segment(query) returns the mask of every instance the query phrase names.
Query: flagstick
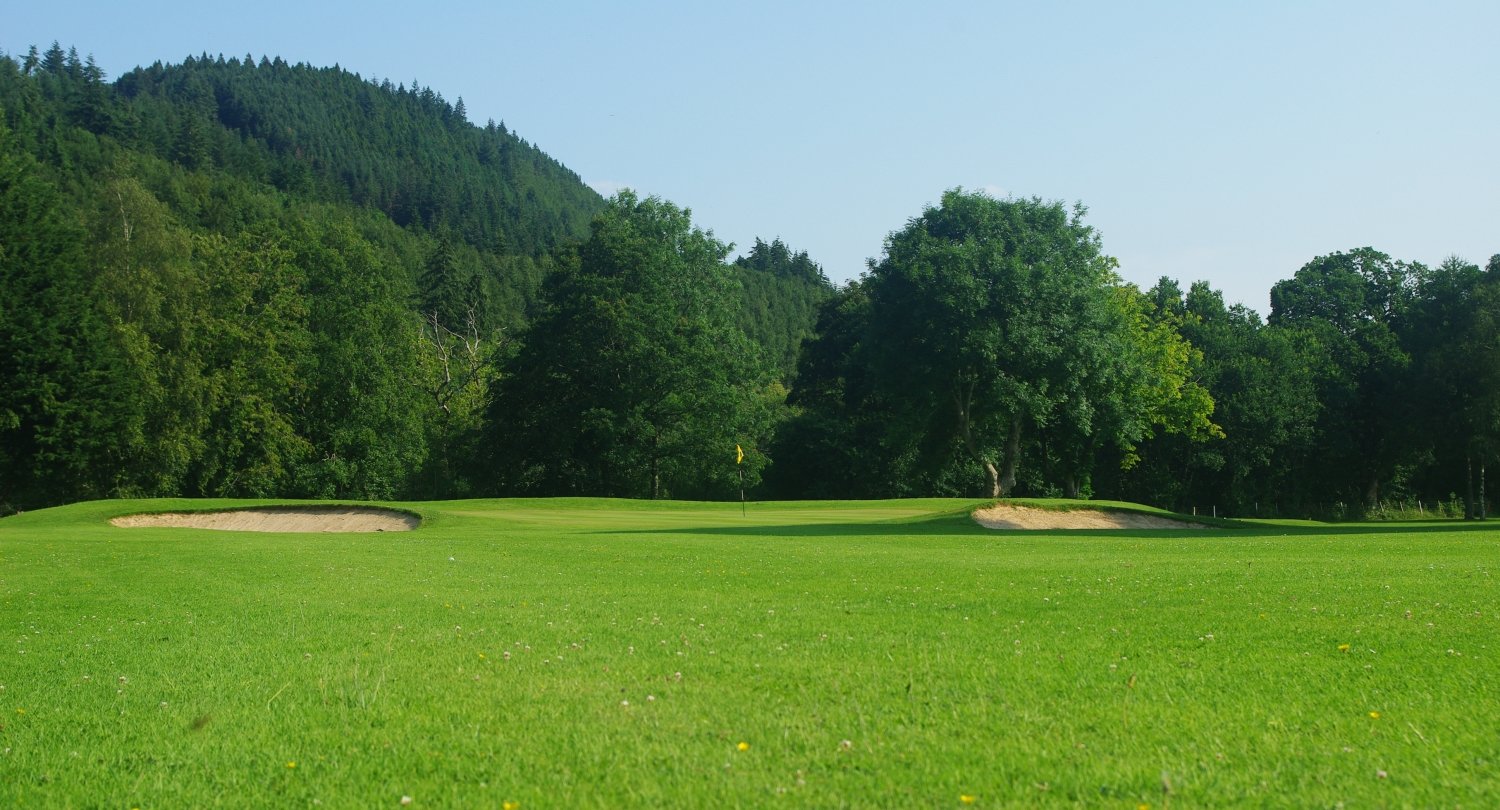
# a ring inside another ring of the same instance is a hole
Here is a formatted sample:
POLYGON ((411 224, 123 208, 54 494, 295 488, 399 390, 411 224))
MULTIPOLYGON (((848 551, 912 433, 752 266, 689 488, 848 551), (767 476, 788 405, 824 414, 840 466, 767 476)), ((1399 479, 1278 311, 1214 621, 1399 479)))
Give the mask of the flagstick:
POLYGON ((739 476, 742 506, 742 517, 746 516, 745 493, 743 478, 743 468, 739 468, 739 476))

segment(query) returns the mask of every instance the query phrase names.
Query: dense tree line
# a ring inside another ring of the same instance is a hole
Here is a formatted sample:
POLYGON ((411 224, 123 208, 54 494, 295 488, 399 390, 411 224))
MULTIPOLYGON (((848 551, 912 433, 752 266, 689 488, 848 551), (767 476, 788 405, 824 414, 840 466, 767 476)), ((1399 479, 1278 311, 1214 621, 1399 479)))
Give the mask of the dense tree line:
POLYGON ((1369 247, 1318 257, 1273 288, 1271 316, 1265 321, 1243 307, 1225 308, 1222 297, 1199 282, 1184 297, 1176 283, 1164 278, 1152 292, 1163 312, 1204 355, 1203 378, 1214 399, 1226 439, 1197 447, 1162 440, 1147 450, 1147 476, 1113 483, 1127 496, 1151 492, 1168 504, 1214 504, 1237 514, 1353 515, 1401 501, 1462 499, 1470 516, 1480 508, 1479 482, 1496 449, 1495 431, 1500 428, 1500 331, 1500 255, 1484 268, 1454 257, 1435 268, 1399 261, 1369 247))
POLYGON ((982 492, 1040 496, 1092 495, 1232 514, 1354 516, 1407 500, 1462 500, 1470 516, 1482 509, 1484 472, 1500 444, 1500 255, 1482 268, 1454 257, 1433 269, 1363 248, 1316 258, 1273 288, 1270 318, 1225 301, 1205 281, 1187 289, 1167 277, 1144 293, 1119 281, 1078 217, 1065 221, 1062 206, 952 192, 888 241, 884 258, 819 309, 815 338, 805 344, 789 401, 795 410, 778 435, 768 483, 776 494, 827 497, 881 497, 982 492))
POLYGON ((1462 496, 1472 514, 1484 500, 1484 470, 1500 444, 1500 256, 1483 268, 1456 258, 1431 269, 1364 248, 1316 258, 1273 289, 1269 317, 1226 303, 1209 285, 1163 279, 1147 291, 1123 282, 1081 207, 952 191, 891 235, 865 275, 836 289, 806 252, 757 239, 739 259, 674 204, 625 192, 603 201, 571 172, 500 124, 478 126, 431 89, 269 59, 202 57, 132 71, 111 84, 90 58, 56 47, 0 60, 0 511, 97 497, 187 495, 395 498, 507 494, 730 498, 744 482, 758 498, 882 497, 959 494, 1114 497, 1182 508, 1212 505, 1227 514, 1318 514, 1337 502, 1348 515, 1392 498, 1462 496))
POLYGON ((1037 200, 996 200, 983 194, 953 191, 887 240, 884 257, 821 309, 815 338, 805 346, 790 402, 798 409, 779 436, 771 482, 781 493, 812 492, 822 496, 892 497, 919 494, 1086 494, 1101 456, 1113 454, 1122 468, 1135 464, 1139 444, 1158 431, 1200 442, 1220 436, 1208 394, 1192 377, 1199 356, 1179 334, 1149 318, 1149 304, 1138 290, 1120 282, 1095 233, 1082 222, 1083 211, 1037 200))

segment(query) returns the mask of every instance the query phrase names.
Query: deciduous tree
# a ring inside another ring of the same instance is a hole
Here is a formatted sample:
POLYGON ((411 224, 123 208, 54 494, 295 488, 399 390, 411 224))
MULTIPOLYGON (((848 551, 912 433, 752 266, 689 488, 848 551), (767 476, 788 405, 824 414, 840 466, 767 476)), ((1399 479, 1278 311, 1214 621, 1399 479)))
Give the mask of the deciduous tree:
POLYGON ((1154 329, 1141 318, 1138 304, 1120 288, 1113 259, 1103 254, 1096 233, 1082 222, 1084 210, 1038 200, 997 200, 986 195, 953 190, 887 240, 884 258, 872 265, 867 283, 870 299, 868 354, 879 386, 900 411, 901 422, 932 437, 953 436, 984 474, 986 495, 1003 496, 1014 488, 1023 453, 1031 440, 1041 437, 1064 442, 1070 470, 1086 469, 1096 447, 1105 441, 1129 448, 1155 423, 1178 423, 1172 410, 1188 398, 1182 428, 1208 431, 1210 403, 1199 392, 1186 389, 1185 356, 1175 337, 1154 329))
POLYGON ((1322 407, 1318 424, 1316 461, 1303 485, 1330 498, 1344 498, 1374 506, 1380 496, 1382 483, 1389 481, 1410 447, 1404 414, 1409 355, 1403 347, 1400 335, 1420 269, 1368 247, 1316 258, 1272 288, 1270 324, 1277 327, 1296 327, 1319 345, 1324 364, 1319 373, 1319 397, 1322 407))
MULTIPOLYGON (((654 197, 640 199, 627 190, 616 196, 594 223, 591 238, 581 247, 577 266, 553 275, 545 289, 543 314, 521 335, 519 351, 498 382, 488 421, 498 452, 495 477, 512 490, 550 494, 571 493, 636 497, 723 497, 735 492, 734 444, 756 449, 768 435, 775 394, 750 343, 733 321, 734 282, 724 259, 727 247, 691 223, 689 212, 654 197)), ((752 485, 765 458, 753 451, 744 464, 752 485)))

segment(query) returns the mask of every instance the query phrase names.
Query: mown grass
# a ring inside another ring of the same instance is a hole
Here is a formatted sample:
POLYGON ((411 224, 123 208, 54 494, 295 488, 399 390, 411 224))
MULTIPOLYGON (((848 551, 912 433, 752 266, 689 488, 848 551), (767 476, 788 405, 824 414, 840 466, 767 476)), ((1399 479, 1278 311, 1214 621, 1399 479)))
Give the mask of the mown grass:
POLYGON ((275 806, 410 807, 837 806, 1072 806, 1500 806, 1499 664, 1500 600, 1493 577, 1500 533, 1461 522, 1348 527, 1246 523, 1234 530, 1003 533, 979 529, 964 516, 977 502, 947 500, 781 504, 689 504, 576 500, 404 503, 427 521, 414 533, 298 535, 111 528, 109 516, 249 502, 97 502, 0 519, 0 805, 94 807, 275 806))

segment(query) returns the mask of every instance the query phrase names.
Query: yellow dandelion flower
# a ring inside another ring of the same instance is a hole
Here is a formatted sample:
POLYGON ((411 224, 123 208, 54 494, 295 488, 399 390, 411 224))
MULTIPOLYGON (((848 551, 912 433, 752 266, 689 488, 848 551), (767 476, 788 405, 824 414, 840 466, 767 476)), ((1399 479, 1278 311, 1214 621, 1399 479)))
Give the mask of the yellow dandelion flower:
POLYGON ((1150 810, 1150 805, 1145 803, 1137 804, 1137 810, 1150 810))
POLYGON ((285 766, 289 769, 294 769, 297 767, 297 763, 294 761, 288 761, 285 766))
POLYGON ((1351 650, 1351 645, 1347 643, 1341 644, 1337 646, 1337 650, 1343 653, 1347 653, 1351 650))
POLYGON ((478 652, 478 657, 481 659, 486 659, 486 657, 485 653, 480 652, 479 654, 478 652))
POLYGON ((519 810, 521 806, 519 802, 507 801, 502 802, 502 810, 519 810))
POLYGON ((1369 718, 1378 720, 1381 716, 1380 712, 1376 711, 1369 711, 1369 718))
POLYGON ((960 802, 964 804, 972 804, 976 801, 976 797, 972 795, 965 794, 961 794, 959 798, 960 802))
POLYGON ((741 741, 736 746, 739 751, 743 752, 749 750, 750 746, 748 742, 741 741))

